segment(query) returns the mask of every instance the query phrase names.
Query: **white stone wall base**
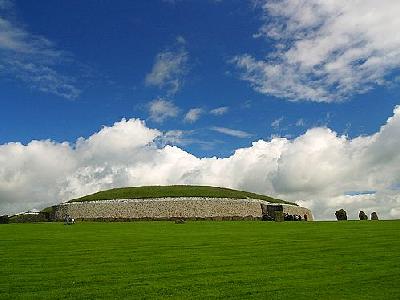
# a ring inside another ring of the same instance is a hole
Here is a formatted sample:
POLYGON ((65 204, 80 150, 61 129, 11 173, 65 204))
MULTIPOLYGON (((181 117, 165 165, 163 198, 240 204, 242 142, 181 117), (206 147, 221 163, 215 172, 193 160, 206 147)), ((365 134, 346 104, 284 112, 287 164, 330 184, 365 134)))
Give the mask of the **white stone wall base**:
MULTIPOLYGON (((262 213, 261 204, 269 204, 265 201, 256 199, 205 198, 183 197, 181 198, 134 199, 109 200, 86 202, 78 202, 66 203, 59 205, 54 208, 54 216, 56 220, 63 220, 67 215, 75 219, 172 219, 176 218, 193 219, 207 219, 237 217, 235 218, 262 219, 262 213)), ((284 213, 303 215, 307 214, 309 222, 312 218, 311 211, 306 208, 290 205, 282 205, 284 213)))

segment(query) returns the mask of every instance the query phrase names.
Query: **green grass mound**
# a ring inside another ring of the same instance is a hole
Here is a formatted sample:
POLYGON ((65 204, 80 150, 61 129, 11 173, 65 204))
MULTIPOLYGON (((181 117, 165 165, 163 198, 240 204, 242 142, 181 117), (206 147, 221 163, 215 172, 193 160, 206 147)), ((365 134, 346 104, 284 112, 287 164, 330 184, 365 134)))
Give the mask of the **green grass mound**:
POLYGON ((296 204, 267 196, 244 191, 240 191, 226 188, 206 186, 176 185, 170 186, 150 186, 134 187, 116 188, 99 192, 79 198, 68 201, 71 202, 80 202, 101 200, 124 199, 160 198, 171 197, 197 197, 220 198, 247 199, 246 198, 263 200, 274 203, 283 203, 295 205, 296 204))

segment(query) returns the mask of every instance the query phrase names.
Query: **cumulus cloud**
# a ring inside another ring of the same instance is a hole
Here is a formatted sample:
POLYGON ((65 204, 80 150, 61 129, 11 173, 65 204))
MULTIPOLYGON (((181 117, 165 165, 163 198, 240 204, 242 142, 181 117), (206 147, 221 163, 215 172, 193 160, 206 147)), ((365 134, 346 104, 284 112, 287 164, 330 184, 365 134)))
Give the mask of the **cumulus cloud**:
POLYGON ((193 123, 197 121, 200 117, 203 112, 203 109, 199 108, 191 108, 186 114, 184 118, 184 121, 189 123, 193 123))
POLYGON ((76 80, 73 76, 69 76, 59 71, 64 62, 71 62, 69 55, 63 51, 57 49, 53 43, 44 37, 32 34, 23 27, 7 18, 8 13, 14 6, 12 1, 6 1, 4 0, 0 2, 0 76, 6 76, 21 81, 29 87, 43 92, 52 94, 69 99, 75 99, 80 95, 81 91, 76 85, 76 80))
MULTIPOLYGON (((312 128, 302 135, 294 139, 275 137, 270 140, 254 141, 250 147, 238 149, 228 158, 199 158, 176 146, 161 145, 156 141, 166 135, 155 129, 148 128, 145 123, 137 119, 123 120, 101 130, 87 138, 79 138, 74 144, 49 141, 33 141, 26 145, 17 142, 0 145, 0 214, 17 212, 30 209, 38 209, 103 189, 122 186, 193 184, 221 186, 262 193, 293 201, 312 209, 317 219, 333 219, 335 210, 345 208, 352 218, 356 218, 359 210, 363 210, 369 214, 376 210, 381 218, 400 218, 400 140, 400 106, 393 115, 377 133, 352 139, 340 135, 325 127, 312 128), (366 194, 362 191, 375 191, 366 194)), ((170 132, 169 137, 181 138, 182 132, 170 132)))
POLYGON ((193 143, 193 140, 187 137, 189 135, 193 132, 192 131, 178 130, 170 130, 160 135, 159 135, 155 141, 159 147, 163 147, 167 145, 177 145, 182 146, 187 145, 193 143))
POLYGON ((387 76, 400 68, 400 36, 398 32, 400 25, 400 2, 396 0, 356 0, 352 1, 342 0, 329 1, 311 0, 263 0, 258 2, 264 13, 265 23, 255 37, 264 37, 273 42, 275 49, 262 59, 258 59, 248 54, 238 55, 233 60, 239 68, 243 70, 242 78, 250 83, 256 91, 295 101, 302 100, 324 102, 341 101, 353 94, 364 93, 375 86, 387 83, 387 76))
POLYGON ((165 100, 161 98, 159 98, 150 102, 148 106, 149 111, 150 119, 156 122, 161 123, 166 119, 171 118, 173 118, 177 116, 179 112, 179 108, 171 101, 165 100))
POLYGON ((251 137, 251 134, 241 130, 237 130, 224 127, 220 127, 214 126, 215 127, 211 127, 210 129, 217 132, 235 137, 242 138, 247 138, 251 137))
POLYGON ((222 107, 215 108, 211 110, 210 109, 210 114, 217 116, 223 115, 227 113, 229 109, 230 108, 226 106, 222 106, 222 107))
POLYGON ((184 46, 186 42, 180 35, 177 39, 178 46, 171 49, 168 49, 157 54, 151 72, 146 75, 145 81, 146 85, 157 87, 161 89, 166 89, 170 94, 174 94, 183 86, 184 77, 188 71, 188 64, 189 56, 184 46))

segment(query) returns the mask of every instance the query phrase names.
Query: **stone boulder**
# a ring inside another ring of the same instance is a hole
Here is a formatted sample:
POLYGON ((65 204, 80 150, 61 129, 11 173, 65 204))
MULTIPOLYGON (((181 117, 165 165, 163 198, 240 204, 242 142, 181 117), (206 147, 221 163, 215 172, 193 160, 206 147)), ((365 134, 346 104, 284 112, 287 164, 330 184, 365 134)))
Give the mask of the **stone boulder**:
POLYGON ((8 215, 3 215, 1 216, 0 217, 0 224, 7 224, 9 223, 9 219, 8 215))
POLYGON ((366 215, 364 211, 360 211, 359 214, 359 219, 362 220, 368 220, 368 216, 366 215))
POLYGON ((371 220, 379 220, 376 212, 372 212, 371 215, 371 220))
POLYGON ((293 221, 294 220, 294 216, 289 214, 284 214, 284 220, 287 221, 293 221))
POLYGON ((341 209, 337 211, 336 210, 335 215, 338 221, 348 220, 347 219, 347 214, 345 210, 343 209, 341 209))
POLYGON ((282 211, 276 211, 275 214, 275 222, 283 222, 284 220, 284 215, 282 211))
POLYGON ((271 216, 267 214, 264 214, 262 217, 262 221, 274 221, 274 218, 271 216))

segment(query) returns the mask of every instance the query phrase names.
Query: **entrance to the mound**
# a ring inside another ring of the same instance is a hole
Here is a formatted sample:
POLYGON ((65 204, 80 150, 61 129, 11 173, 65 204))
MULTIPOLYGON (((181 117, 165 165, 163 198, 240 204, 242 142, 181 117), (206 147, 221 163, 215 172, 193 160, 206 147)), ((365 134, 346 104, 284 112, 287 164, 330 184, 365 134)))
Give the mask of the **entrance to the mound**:
POLYGON ((284 212, 284 208, 283 205, 275 205, 261 204, 262 212, 262 219, 266 221, 275 221, 279 222, 286 221, 301 221, 303 220, 307 221, 307 217, 306 215, 302 216, 301 215, 284 212))
POLYGON ((283 221, 283 206, 281 205, 271 205, 261 204, 262 212, 262 219, 266 221, 283 221))

